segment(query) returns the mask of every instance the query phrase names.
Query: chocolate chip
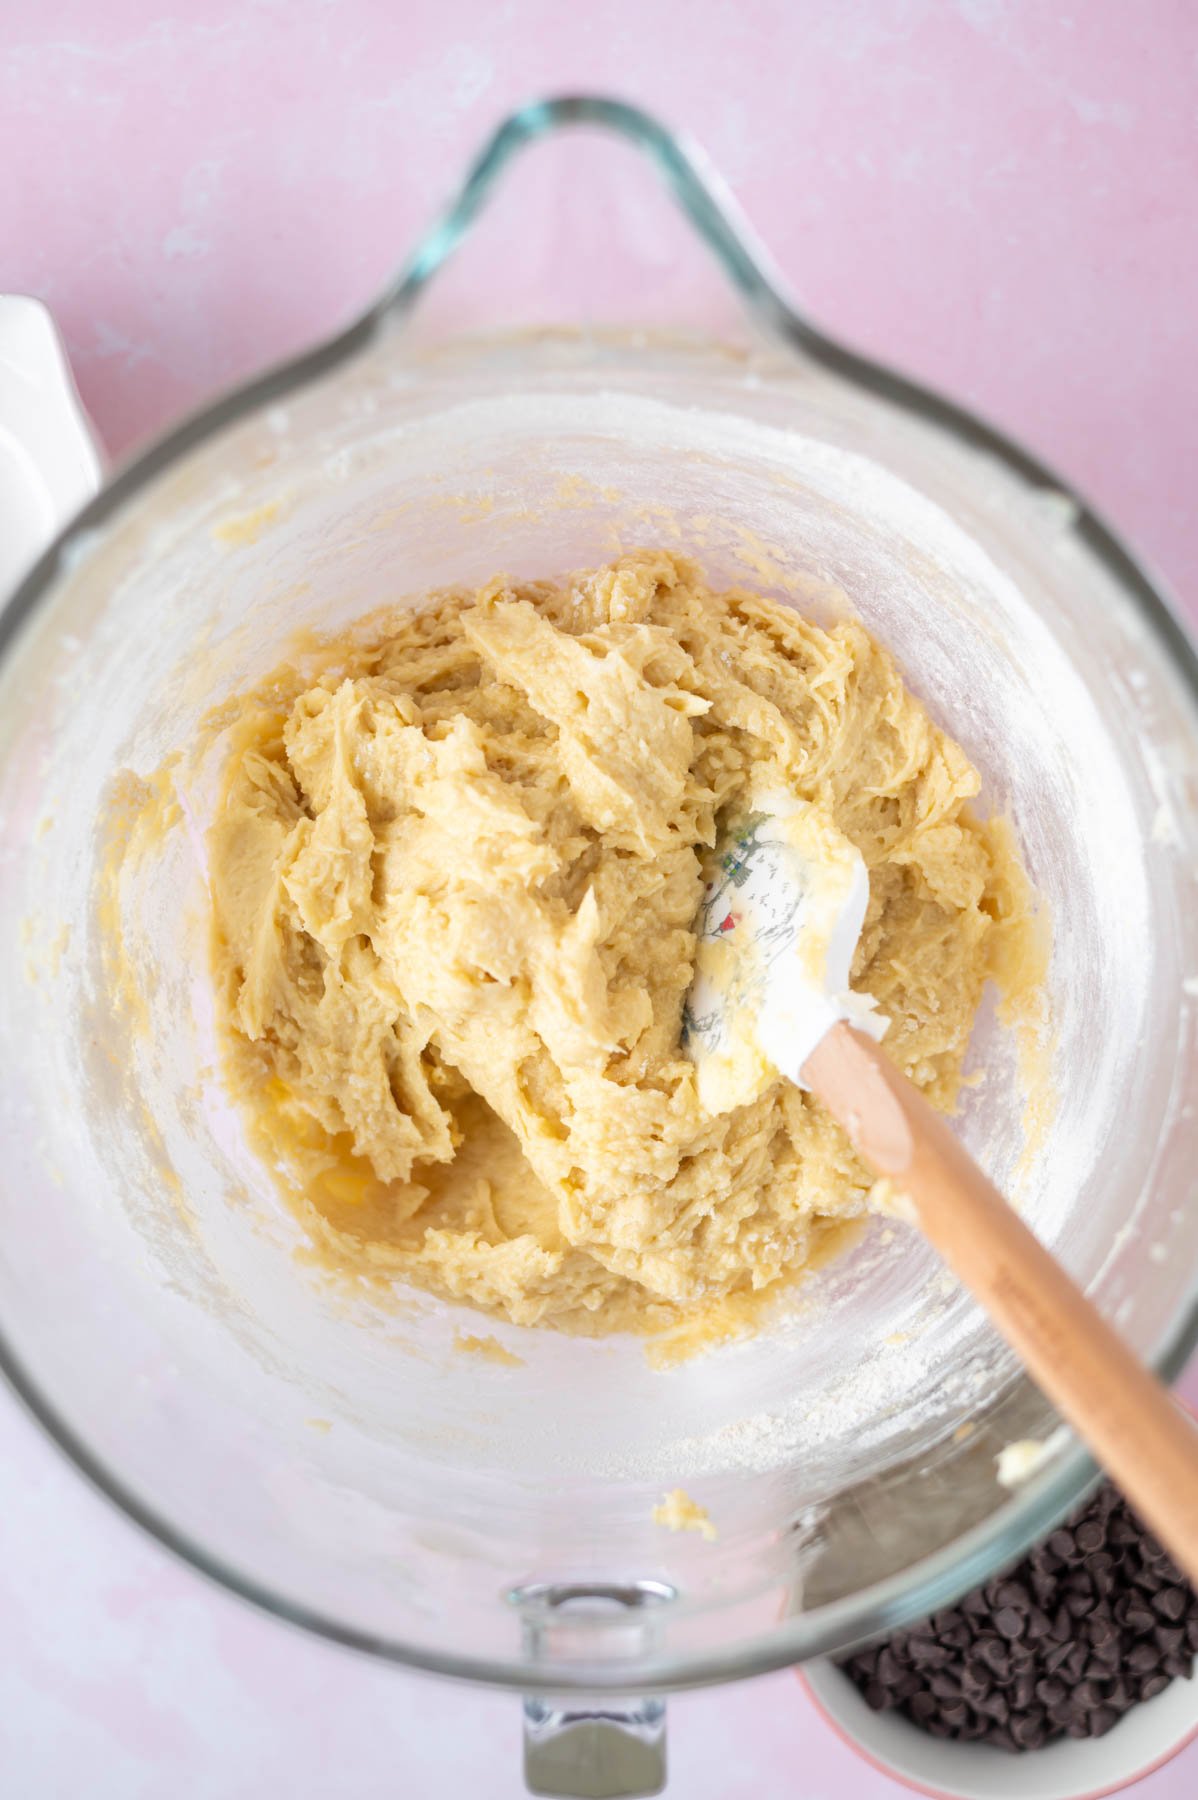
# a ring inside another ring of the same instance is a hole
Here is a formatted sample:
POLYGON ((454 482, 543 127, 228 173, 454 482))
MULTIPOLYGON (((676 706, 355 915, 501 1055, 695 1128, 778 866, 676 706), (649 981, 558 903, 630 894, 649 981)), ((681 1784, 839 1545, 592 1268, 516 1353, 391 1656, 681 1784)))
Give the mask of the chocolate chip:
POLYGON ((1043 1741, 1043 1730, 1045 1723, 1045 1714, 1042 1707, 1030 1707, 1011 1723, 1011 1732, 1017 1743, 1024 1748, 1038 1747, 1034 1740, 1043 1741))
POLYGON ((976 1704, 976 1697, 990 1692, 993 1686, 993 1675, 987 1666, 978 1658, 974 1656, 963 1668, 961 1677, 963 1693, 976 1704))
POLYGON ((1027 1615, 1027 1636, 1030 1641, 1035 1642, 1047 1637, 1051 1628, 1051 1623, 1047 1615, 1039 1606, 1033 1605, 1027 1615))
POLYGON ((1151 1644, 1145 1641, 1140 1641, 1132 1646, 1127 1654, 1126 1660, 1128 1668, 1138 1674, 1143 1674, 1155 1669, 1160 1661, 1157 1649, 1151 1644))
POLYGON ((1049 1572, 1032 1569, 1031 1578, 1031 1586, 1037 1604, 1042 1608, 1048 1608, 1056 1593, 1057 1584, 1054 1576, 1049 1572))
POLYGON ((1150 1676, 1141 1683, 1139 1689, 1139 1698, 1141 1702, 1151 1699, 1164 1690, 1169 1686, 1169 1676, 1163 1673, 1159 1673, 1150 1676))
POLYGON ((1106 1734, 1119 1720, 1120 1714, 1113 1706, 1105 1705, 1096 1708, 1089 1713, 1090 1736, 1100 1737, 1106 1734))
POLYGON ((1055 1641, 1065 1643, 1071 1641, 1073 1633, 1073 1620, 1067 1609, 1062 1604, 1056 1611, 1052 1621, 1049 1635, 1055 1641))
POLYGON ((1012 1607, 1018 1610, 1027 1610, 1031 1604, 1031 1597, 1023 1583, 1009 1579, 995 1585, 994 1604, 996 1608, 1012 1607))
POLYGON ((1076 1554, 1076 1544, 1073 1534, 1063 1529, 1057 1529, 1046 1541, 1047 1549, 1055 1556, 1067 1563, 1072 1561, 1076 1554))
POLYGON ((998 1608, 994 1616, 994 1624, 997 1631, 1004 1637, 1010 1640, 1016 1640, 1022 1636, 1026 1627, 1026 1621, 1023 1614, 1009 1605, 998 1608))
POLYGON ((1114 1560, 1108 1552, 1100 1551, 1088 1560, 1088 1566, 1097 1592, 1104 1597, 1113 1591, 1116 1572, 1114 1560))
POLYGON ((1151 1603, 1153 1610, 1173 1623, 1183 1617, 1187 1609, 1187 1595, 1183 1588, 1175 1586, 1165 1589, 1154 1596, 1151 1603))
POLYGON ((1176 1653, 1168 1653, 1163 1657, 1161 1667, 1166 1674, 1173 1678, 1190 1679, 1192 1671, 1192 1658, 1176 1653))
POLYGON ((1015 1709, 1021 1713, 1032 1704, 1035 1687, 1035 1677, 1031 1669, 1020 1673, 1016 1678, 1012 1687, 1012 1702, 1015 1709))
POLYGON ((1083 1553, 1092 1553, 1101 1549, 1106 1541, 1106 1533, 1105 1522, 1097 1517, 1083 1521, 1078 1527, 1076 1533, 1076 1544, 1083 1553))
POLYGON ((975 1707, 979 1714, 1001 1724, 1006 1723, 1010 1716, 1010 1703, 1001 1689, 996 1689, 979 1699, 975 1707))
POLYGON ((946 1672, 934 1672, 928 1682, 930 1692, 945 1703, 961 1699, 963 1690, 959 1679, 946 1672))

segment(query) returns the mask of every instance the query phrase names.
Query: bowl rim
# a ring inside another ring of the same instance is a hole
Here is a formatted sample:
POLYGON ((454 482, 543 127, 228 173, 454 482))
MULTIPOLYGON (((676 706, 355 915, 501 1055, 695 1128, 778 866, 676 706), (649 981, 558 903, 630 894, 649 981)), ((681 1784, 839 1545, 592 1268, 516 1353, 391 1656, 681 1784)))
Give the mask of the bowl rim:
MULTIPOLYGON (((1075 535, 1129 598, 1189 699, 1198 737, 1198 652, 1172 601, 1119 536, 1073 487, 1012 437, 932 390, 841 346, 809 323, 787 293, 732 201, 687 143, 636 107, 601 96, 567 96, 533 102, 510 115, 484 145, 450 207, 420 242, 399 276, 361 316, 336 335, 221 395, 188 416, 123 465, 43 553, 0 611, 0 665, 11 656, 26 626, 107 526, 174 464, 247 417, 317 383, 388 341, 467 232, 507 165, 526 145, 582 123, 610 131, 643 151, 777 348, 938 429, 959 448, 988 455, 1028 487, 1059 493, 1077 505, 1075 535)), ((279 1619, 381 1659, 430 1673, 525 1692, 640 1693, 682 1691, 779 1670, 888 1632, 953 1600, 1043 1534, 1076 1503, 1098 1469, 1076 1441, 985 1519, 910 1568, 823 1608, 819 1620, 795 1611, 731 1650, 675 1651, 631 1668, 601 1662, 547 1670, 515 1653, 503 1661, 383 1637, 293 1598, 180 1529, 95 1450, 44 1390, 0 1322, 0 1375, 79 1472, 120 1511, 202 1574, 279 1619)), ((1163 1379, 1175 1377, 1198 1342, 1198 1277, 1187 1294, 1151 1362, 1163 1379)), ((635 357, 638 333, 617 334, 635 357)))

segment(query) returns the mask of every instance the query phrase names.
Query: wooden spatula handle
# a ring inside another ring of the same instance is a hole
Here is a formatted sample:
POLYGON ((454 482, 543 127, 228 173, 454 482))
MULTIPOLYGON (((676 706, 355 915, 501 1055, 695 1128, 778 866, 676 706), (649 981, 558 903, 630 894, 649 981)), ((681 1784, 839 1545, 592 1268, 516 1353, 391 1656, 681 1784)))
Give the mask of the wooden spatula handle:
POLYGON ((1198 1429, 1177 1409, 1165 1387, 1143 1366, 978 1168, 945 1122, 872 1041, 842 1023, 829 1032, 803 1067, 803 1080, 848 1132, 864 1161, 909 1198, 924 1234, 979 1301, 1040 1386, 1094 1453, 1111 1478, 1182 1568, 1198 1584, 1198 1429))

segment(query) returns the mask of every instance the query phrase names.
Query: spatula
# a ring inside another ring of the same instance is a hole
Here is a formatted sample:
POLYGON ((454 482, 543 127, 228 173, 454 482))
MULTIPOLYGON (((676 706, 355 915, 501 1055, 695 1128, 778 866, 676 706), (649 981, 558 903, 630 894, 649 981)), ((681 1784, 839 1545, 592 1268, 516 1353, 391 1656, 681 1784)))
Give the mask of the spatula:
POLYGON ((977 1299, 1035 1380, 1190 1578, 1198 1582, 1198 1431, 991 1183, 941 1117, 879 1047, 886 1025, 871 1000, 849 988, 850 967, 868 903, 868 875, 861 855, 824 812, 786 793, 755 794, 752 811, 727 826, 706 869, 707 885, 698 920, 696 972, 684 1017, 684 1036, 705 1104, 720 1111, 759 1090, 763 1074, 780 1074, 809 1090, 844 1128, 865 1164, 892 1185, 896 1215, 917 1227, 977 1299))

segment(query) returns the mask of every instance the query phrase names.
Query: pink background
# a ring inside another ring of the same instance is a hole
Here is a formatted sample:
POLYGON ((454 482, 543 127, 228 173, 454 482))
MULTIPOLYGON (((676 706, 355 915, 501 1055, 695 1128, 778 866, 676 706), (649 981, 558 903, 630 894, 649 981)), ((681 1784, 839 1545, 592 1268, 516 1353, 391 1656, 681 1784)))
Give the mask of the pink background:
MULTIPOLYGON (((1198 11, 1186 0, 1047 5, 1046 0, 874 0, 869 4, 480 0, 240 0, 234 7, 51 0, 41 8, 0 8, 0 289, 45 298, 62 326, 87 406, 118 455, 211 392, 337 325, 366 303, 439 204, 470 151, 505 108, 543 91, 604 88, 642 101, 705 144, 815 319, 974 403, 1026 439, 1110 512, 1198 616, 1198 412, 1192 332, 1198 309, 1198 11)), ((519 1794, 517 1709, 511 1700, 411 1679, 284 1631, 178 1567, 96 1499, 1 1395, 0 1450, 6 1471, 0 1586, 0 1762, 5 1790, 19 1796, 249 1800, 276 1783, 300 1800, 442 1794, 496 1800, 519 1794)), ((790 1675, 672 1702, 672 1793, 693 1800, 757 1800, 761 1796, 878 1800, 902 1791, 856 1761, 816 1718, 790 1675)), ((1180 1800, 1198 1787, 1198 1746, 1137 1790, 1147 1800, 1180 1800)), ((527 270, 542 287, 555 279, 544 238, 527 270)))

